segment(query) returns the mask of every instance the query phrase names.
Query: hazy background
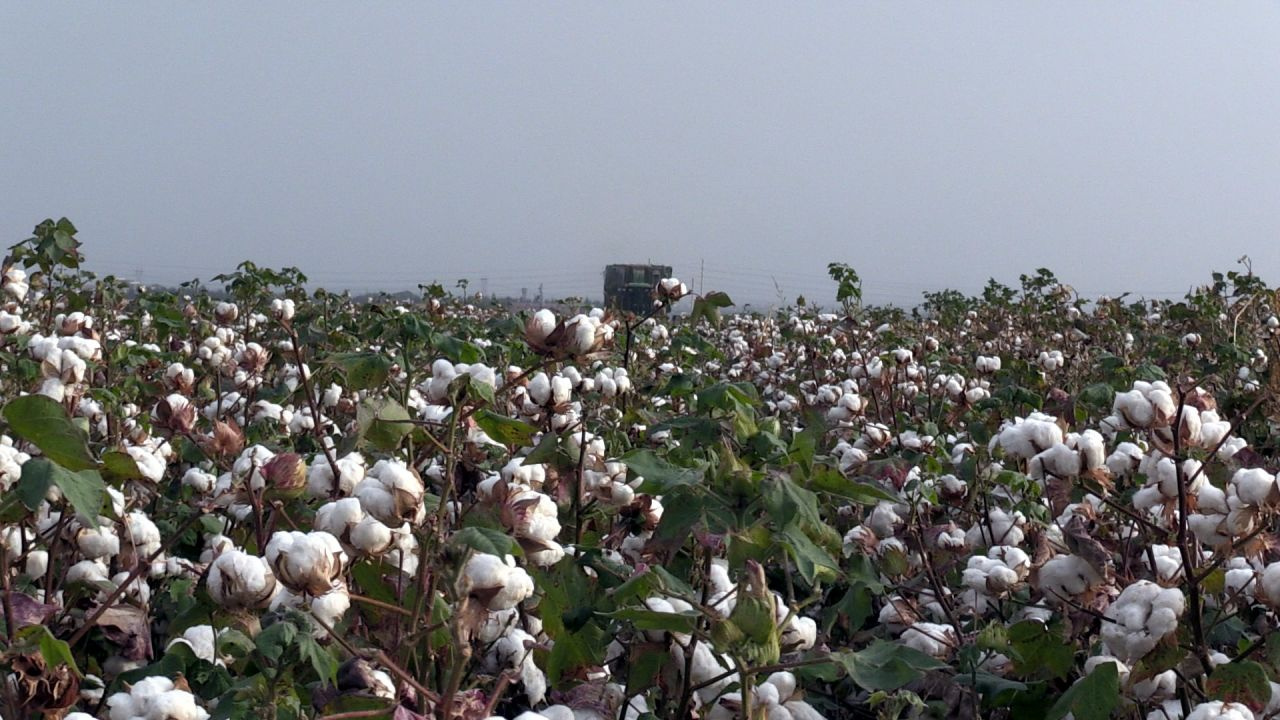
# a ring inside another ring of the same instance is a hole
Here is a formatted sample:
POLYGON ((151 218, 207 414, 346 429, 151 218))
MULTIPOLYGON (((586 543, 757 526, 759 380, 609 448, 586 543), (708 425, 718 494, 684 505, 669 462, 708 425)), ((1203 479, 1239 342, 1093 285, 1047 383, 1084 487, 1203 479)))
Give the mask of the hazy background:
POLYGON ((80 227, 91 269, 156 283, 209 277, 247 258, 271 266, 295 265, 327 288, 410 289, 419 282, 487 279, 490 292, 599 296, 606 262, 672 263, 682 280, 729 291, 740 304, 806 296, 833 302, 826 262, 848 261, 862 273, 869 300, 915 304, 923 288, 977 291, 990 276, 1016 286, 1018 275, 1044 265, 1088 295, 1132 290, 1154 297, 1180 294, 1249 253, 1263 278, 1280 279, 1280 3, 1199 3, 479 3, 34 3, 0 0, 0 243, 21 241, 41 218, 67 215, 80 227))

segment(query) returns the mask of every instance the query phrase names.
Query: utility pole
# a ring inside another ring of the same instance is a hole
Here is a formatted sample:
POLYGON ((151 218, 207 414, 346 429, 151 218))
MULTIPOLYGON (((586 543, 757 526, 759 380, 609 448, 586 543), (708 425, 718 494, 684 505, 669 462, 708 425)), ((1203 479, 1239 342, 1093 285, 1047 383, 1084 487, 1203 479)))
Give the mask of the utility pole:
POLYGON ((705 258, 700 259, 700 272, 699 287, 698 291, 699 295, 703 295, 705 288, 704 289, 705 266, 705 258))

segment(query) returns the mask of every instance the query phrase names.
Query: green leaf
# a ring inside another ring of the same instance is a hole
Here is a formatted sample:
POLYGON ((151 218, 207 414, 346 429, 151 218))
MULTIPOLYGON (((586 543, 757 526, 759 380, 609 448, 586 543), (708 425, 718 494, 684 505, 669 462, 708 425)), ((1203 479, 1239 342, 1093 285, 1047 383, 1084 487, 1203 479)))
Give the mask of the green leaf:
POLYGON ((694 485, 701 482, 703 476, 702 471, 675 466, 648 449, 636 449, 622 456, 621 461, 625 462, 632 477, 639 476, 645 478, 639 488, 639 492, 654 494, 663 494, 678 485, 694 485))
POLYGON ((821 582, 832 582, 839 576, 839 564, 824 550, 811 541, 798 527, 792 526, 780 532, 783 543, 796 563, 797 568, 804 580, 812 587, 821 582))
POLYGON ((1271 696, 1271 687, 1264 667, 1257 662, 1245 660, 1218 665, 1209 677, 1206 686, 1206 692, 1210 698, 1227 702, 1243 703, 1256 713, 1260 713, 1267 705, 1271 696))
POLYGON ((51 668, 65 665, 73 671, 78 677, 83 677, 67 642, 57 639, 44 625, 30 625, 17 630, 17 637, 25 641, 30 641, 34 639, 41 655, 46 664, 51 668))
POLYGON ((494 529, 478 527, 468 527, 455 532, 448 541, 456 547, 468 547, 478 552, 495 555, 501 558, 506 555, 521 556, 523 552, 516 540, 505 533, 494 529))
POLYGON ((603 616, 627 622, 635 629, 640 630, 663 631, 678 633, 692 633, 700 616, 700 612, 694 611, 672 613, 650 610, 646 608, 626 608, 610 613, 599 613, 603 616))
POLYGON ((626 685, 627 698, 641 693, 655 686, 663 667, 667 664, 669 656, 663 646, 653 647, 651 645, 637 644, 632 646, 630 650, 626 676, 627 680, 626 685))
POLYGON ((847 478, 835 469, 823 466, 815 469, 809 484, 812 489, 841 497, 863 505, 874 505, 882 501, 897 503, 902 500, 898 496, 870 483, 857 482, 847 478))
POLYGON ((311 665, 319 679, 328 684, 335 684, 339 664, 332 654, 319 644, 311 634, 301 632, 298 636, 298 648, 300 658, 311 665))
POLYGON ((504 445, 512 447, 520 447, 528 444, 538 430, 534 426, 493 412, 486 409, 482 409, 473 415, 476 424, 493 439, 504 445))
POLYGON ((358 435, 376 448, 388 451, 394 450, 400 442, 413 428, 412 423, 403 421, 411 420, 409 413, 397 402, 388 398, 370 398, 361 403, 357 410, 357 421, 358 435))
POLYGON ((1015 652, 1015 668, 1019 674, 1027 677, 1034 676, 1050 678, 1060 678, 1065 677, 1074 664, 1074 651, 1072 645, 1065 640, 1057 629, 1051 628, 1036 620, 1025 620, 1010 626, 1008 635, 1010 643, 1015 652))
POLYGON ((612 636, 593 623, 588 623, 575 632, 567 632, 556 638, 547 661, 546 670, 548 683, 552 687, 558 687, 558 682, 567 672, 581 668, 599 665, 604 658, 606 648, 612 636))
POLYGON ((45 499, 49 489, 53 484, 53 469, 55 465, 46 459, 40 458, 32 458, 22 465, 21 474, 15 490, 17 496, 28 510, 35 511, 45 499))
POLYGON ((1070 712, 1076 720, 1107 720, 1120 701, 1118 668, 1115 662, 1108 662, 1099 665, 1087 676, 1069 688, 1048 711, 1045 720, 1060 720, 1070 712))
POLYGON ((350 353, 336 353, 329 356, 328 360, 336 365, 342 371, 347 387, 356 390, 366 390, 381 387, 386 381, 393 363, 385 354, 372 352, 354 352, 350 353))
POLYGON ((89 470, 73 473, 44 457, 36 457, 27 461, 23 466, 17 490, 24 504, 29 508, 37 507, 51 485, 60 489, 64 498, 81 518, 96 529, 98 516, 102 513, 106 497, 106 485, 96 470, 89 470))
POLYGON ((284 656, 286 650, 292 643, 297 634, 297 627, 287 620, 281 619, 263 629, 254 639, 259 653, 274 663, 279 663, 284 656))
POLYGON ((793 482, 787 475, 781 473, 773 475, 765 487, 764 500, 770 519, 779 526, 789 525, 794 520, 798 520, 801 527, 816 529, 824 524, 819 509, 817 495, 793 482))
POLYGON ((554 433, 548 432, 542 436, 537 445, 523 460, 521 465, 530 465, 550 463, 556 459, 559 448, 559 436, 554 433))
POLYGON ((102 470, 108 478, 114 481, 119 481, 135 479, 141 479, 143 476, 132 456, 125 452, 114 450, 102 454, 102 470))
POLYGON ((97 464, 89 450, 86 436, 71 420, 62 405, 44 395, 29 395, 12 400, 4 406, 2 414, 14 432, 36 445, 46 457, 71 471, 86 470, 96 468, 97 464))
POLYGON ((924 672, 948 668, 946 664, 926 654, 899 644, 878 639, 865 649, 857 652, 842 652, 832 653, 832 660, 842 665, 855 683, 866 690, 895 690, 923 676, 924 672))

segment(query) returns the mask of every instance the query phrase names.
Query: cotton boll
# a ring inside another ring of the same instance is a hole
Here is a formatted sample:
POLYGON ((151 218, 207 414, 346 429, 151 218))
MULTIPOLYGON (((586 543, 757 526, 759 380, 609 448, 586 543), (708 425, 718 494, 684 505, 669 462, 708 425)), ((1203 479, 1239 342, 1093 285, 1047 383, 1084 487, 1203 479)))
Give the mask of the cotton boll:
POLYGON ((317 510, 313 523, 314 530, 327 532, 345 544, 351 544, 351 534, 355 527, 365 519, 366 515, 357 498, 341 498, 323 505, 317 510))
POLYGON ((1256 720, 1255 715, 1246 705, 1240 703, 1217 701, 1216 700, 1199 704, 1194 707, 1189 715, 1187 715, 1186 720, 1256 720))
MULTIPOLYGON (((336 627, 341 621, 350 607, 350 596, 345 583, 339 582, 329 591, 312 599, 310 605, 311 613, 322 622, 331 628, 336 627)), ((314 633, 315 637, 324 637, 328 632, 322 627, 317 627, 314 633)))
POLYGON ((977 548, 986 547, 990 545, 1020 545, 1024 538, 1022 527, 1026 519, 1020 511, 1010 514, 999 508, 991 508, 987 516, 988 522, 980 522, 974 525, 966 534, 966 541, 972 547, 977 548))
POLYGON ((196 467, 192 467, 183 475, 182 484, 192 488, 197 494, 207 494, 213 489, 216 482, 215 476, 196 467))
POLYGON ((390 526, 399 526, 402 522, 420 523, 425 519, 426 509, 423 501, 425 490, 422 480, 402 462, 397 460, 379 460, 356 488, 355 493, 365 512, 390 526))
POLYGON ((216 649, 217 634, 211 625, 194 625, 186 629, 181 636, 170 641, 166 647, 171 647, 177 644, 183 644, 190 648, 192 652, 196 657, 218 665, 224 665, 223 661, 218 656, 216 649))
POLYGON ((110 526, 102 525, 95 529, 86 528, 79 530, 76 536, 77 547, 84 558, 92 560, 113 557, 120 552, 120 541, 114 529, 110 526))
POLYGON ((230 550, 219 555, 210 566, 207 578, 207 586, 211 597, 219 604, 230 609, 251 608, 261 608, 269 604, 278 587, 275 579, 266 560, 238 550, 230 550))
POLYGON ((917 622, 905 630, 900 639, 903 645, 936 658, 943 659, 949 657, 954 650, 958 643, 954 629, 947 625, 924 622, 917 622))
POLYGON ((1149 581, 1139 580, 1126 587, 1108 609, 1105 616, 1113 622, 1102 623, 1101 636, 1104 648, 1125 662, 1136 662, 1152 650, 1162 638, 1176 631, 1185 606, 1185 600, 1180 590, 1163 588, 1149 581))
POLYGON ((1260 468, 1238 469, 1230 481, 1231 488, 1242 503, 1253 506, 1260 506, 1269 504, 1280 499, 1280 488, 1277 488, 1276 478, 1265 470, 1260 468))
POLYGON ((1089 563, 1080 556, 1068 554, 1055 556, 1039 568, 1038 579, 1039 589, 1049 602, 1060 603, 1065 599, 1081 595, 1101 584, 1103 578, 1089 563))
POLYGON ((266 548, 266 558, 278 580, 293 592, 319 595, 329 592, 340 578, 347 563, 347 555, 342 549, 336 537, 324 531, 306 533, 295 531, 280 531, 273 534, 266 548))
POLYGON ((307 492, 312 498, 327 498, 333 493, 342 496, 350 496, 358 484, 366 475, 366 462, 363 456, 354 452, 337 459, 334 464, 338 467, 339 477, 335 483, 333 469, 323 453, 314 457, 308 471, 307 480, 307 492))
POLYGON ((476 598, 490 610, 505 610, 513 608, 533 593, 534 587, 532 579, 524 570, 515 566, 514 560, 509 556, 505 559, 489 554, 477 553, 469 559, 463 571, 464 582, 469 594, 476 598))

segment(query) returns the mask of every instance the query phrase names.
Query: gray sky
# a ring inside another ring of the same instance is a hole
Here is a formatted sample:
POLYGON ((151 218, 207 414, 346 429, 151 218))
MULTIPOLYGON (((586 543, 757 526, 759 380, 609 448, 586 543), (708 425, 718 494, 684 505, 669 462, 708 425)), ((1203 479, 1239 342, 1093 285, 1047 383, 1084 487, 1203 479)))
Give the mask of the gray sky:
POLYGON ((10 245, 46 216, 70 216, 80 228, 92 268, 153 282, 208 277, 246 258, 271 266, 296 265, 328 287, 410 288, 420 281, 489 277, 489 290, 599 295, 604 263, 652 260, 670 264, 694 286, 704 259, 706 289, 726 289, 740 302, 769 302, 782 292, 833 302, 826 262, 848 261, 862 273, 870 300, 914 303, 924 288, 979 289, 990 276, 1015 285, 1019 274, 1045 265, 1088 295, 1132 289, 1154 297, 1181 293, 1247 253, 1265 279, 1280 281, 1280 3, 1189 3, 474 3, 35 3, 0 0, 0 238, 10 245))

